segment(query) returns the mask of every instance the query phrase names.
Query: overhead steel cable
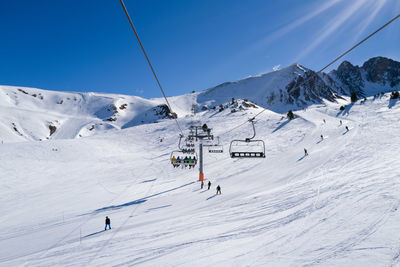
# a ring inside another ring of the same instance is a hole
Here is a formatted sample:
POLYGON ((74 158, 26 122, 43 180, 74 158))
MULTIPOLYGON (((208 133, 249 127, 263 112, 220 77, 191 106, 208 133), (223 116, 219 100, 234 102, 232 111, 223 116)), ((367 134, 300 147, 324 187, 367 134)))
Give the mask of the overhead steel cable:
POLYGON ((380 31, 393 22, 400 17, 400 14, 398 14, 398 15, 389 21, 374 32, 369 35, 365 38, 342 54, 330 63, 320 70, 319 69, 318 73, 321 72, 333 64, 338 60, 347 54, 360 45, 374 35, 380 31))
POLYGON ((146 59, 149 66, 158 85, 161 91, 169 109, 174 118, 181 133, 183 136, 183 132, 177 119, 177 118, 174 113, 170 104, 168 100, 161 84, 151 63, 142 43, 136 30, 129 14, 123 1, 124 0, 120 0, 121 5, 129 22, 138 42, 146 59))
MULTIPOLYGON (((396 20, 400 17, 400 13, 375 31, 359 42, 343 53, 340 56, 336 58, 324 67, 315 73, 317 73, 317 74, 322 72, 322 71, 326 69, 337 61, 344 56, 349 53, 367 40, 377 33, 396 20)), ((232 131, 242 126, 248 122, 250 120, 245 121, 247 122, 242 123, 227 131, 221 134, 220 136, 232 131)), ((249 120, 253 119, 254 119, 268 109, 263 109, 262 111, 258 113, 249 120)), ((313 77, 313 74, 306 79, 301 83, 304 83, 313 77)))

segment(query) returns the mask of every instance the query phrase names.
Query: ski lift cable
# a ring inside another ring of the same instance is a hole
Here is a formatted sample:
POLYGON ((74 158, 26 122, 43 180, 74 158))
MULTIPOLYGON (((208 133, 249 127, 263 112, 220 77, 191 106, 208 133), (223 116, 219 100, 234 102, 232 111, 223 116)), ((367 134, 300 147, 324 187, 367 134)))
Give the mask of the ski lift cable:
POLYGON ((121 5, 133 31, 139 44, 144 55, 150 68, 155 79, 170 110, 170 111, 173 115, 179 130, 183 136, 183 132, 181 127, 177 119, 173 113, 172 107, 171 106, 167 98, 163 88, 159 80, 153 67, 147 54, 142 43, 136 30, 129 14, 123 1, 124 0, 120 0, 121 5))
POLYGON ((353 50, 367 40, 380 31, 393 22, 400 17, 400 14, 398 14, 398 15, 386 23, 378 29, 359 42, 355 45, 343 53, 338 57, 330 63, 320 70, 319 69, 318 73, 321 72, 333 64, 338 60, 353 50))
MULTIPOLYGON (((383 29, 396 20, 400 17, 400 14, 399 14, 393 18, 375 31, 353 46, 349 49, 333 60, 323 68, 316 72, 318 74, 322 72, 341 58, 343 57, 359 46, 370 38, 377 33, 383 29)), ((230 132, 246 124, 249 120, 247 120, 247 121, 227 131, 220 134, 220 136, 230 132)), ((268 109, 263 109, 263 110, 255 115, 252 119, 254 119, 260 115, 268 109)), ((311 75, 301 83, 304 83, 313 77, 315 76, 311 75)))

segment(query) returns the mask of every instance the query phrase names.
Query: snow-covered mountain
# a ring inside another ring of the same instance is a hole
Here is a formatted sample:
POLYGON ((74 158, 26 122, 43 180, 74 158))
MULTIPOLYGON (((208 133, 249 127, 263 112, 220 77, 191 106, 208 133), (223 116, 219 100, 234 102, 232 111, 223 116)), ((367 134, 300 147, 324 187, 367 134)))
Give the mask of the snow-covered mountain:
POLYGON ((276 112, 286 112, 290 109, 296 109, 303 108, 311 104, 318 103, 322 103, 322 98, 333 102, 337 96, 336 92, 331 87, 327 85, 322 76, 317 75, 315 72, 298 64, 294 64, 283 69, 258 76, 248 78, 234 82, 228 82, 209 89, 199 94, 198 101, 211 105, 218 105, 222 103, 227 102, 233 97, 235 98, 246 99, 258 105, 276 112))
POLYGON ((364 63, 361 67, 357 66, 353 66, 349 61, 345 61, 339 66, 337 70, 332 71, 329 75, 336 81, 341 90, 342 90, 349 95, 353 92, 356 92, 358 96, 363 97, 374 95, 383 92, 387 92, 400 89, 400 62, 394 61, 394 60, 382 57, 376 57, 370 59, 364 63))
MULTIPOLYGON (((0 86, 0 140, 7 141, 62 139, 78 138, 91 135, 107 130, 122 129, 146 123, 152 123, 171 116, 169 109, 162 99, 146 99, 134 96, 93 93, 75 93, 48 91, 32 88, 5 86, 0 86)), ((177 109, 179 115, 184 115, 191 107, 186 107, 184 101, 178 101, 186 96, 172 98, 173 103, 177 102, 182 109, 177 109)))
POLYGON ((228 82, 209 89, 201 93, 198 98, 199 102, 203 102, 216 105, 230 101, 231 97, 248 99, 258 105, 276 112, 286 112, 290 109, 296 110, 304 108, 311 104, 322 103, 324 99, 333 102, 342 95, 350 96, 352 92, 356 92, 359 97, 364 97, 383 92, 388 92, 400 89, 400 62, 382 57, 375 57, 365 62, 362 67, 354 66, 350 63, 345 61, 335 70, 328 74, 324 73, 319 74, 298 64, 294 64, 281 70, 276 71, 258 76, 248 78, 234 82, 228 82))
MULTIPOLYGON (((400 89, 400 63, 393 60, 381 57, 376 57, 365 62, 362 67, 354 66, 346 60, 335 70, 328 74, 323 73, 319 74, 298 64, 294 64, 284 69, 245 79, 234 82, 228 82, 201 92, 172 97, 170 99, 173 110, 180 117, 191 116, 197 112, 203 112, 207 110, 218 110, 229 107, 233 97, 242 103, 245 98, 244 105, 236 104, 230 109, 243 110, 247 106, 252 107, 254 102, 256 106, 280 113, 285 113, 289 110, 299 110, 313 104, 318 104, 327 101, 335 102, 344 95, 349 95, 354 91, 361 97, 369 96, 382 92, 387 92, 400 89)), ((142 124, 158 122, 163 119, 169 119, 173 116, 162 98, 152 99, 146 99, 136 96, 118 95, 95 93, 75 93, 48 91, 39 89, 7 86, 0 86, 0 138, 4 141, 38 140, 78 138, 92 135, 106 131, 122 129, 142 124)))
POLYGON ((169 100, 186 135, 189 125, 206 123, 223 146, 224 153, 211 153, 204 147, 204 177, 213 184, 210 189, 200 187, 197 168, 171 167, 170 153, 177 150, 179 132, 163 99, 148 99, 132 96, 91 93, 72 93, 6 86, 0 87, 0 170, 0 266, 400 266, 400 179, 399 105, 396 98, 376 92, 397 90, 399 85, 398 62, 376 57, 368 61, 361 67, 355 67, 346 62, 329 74, 320 74, 296 64, 278 71, 218 86, 202 92, 172 97, 169 100), (265 158, 251 159, 231 159, 228 152, 231 140, 242 140, 253 135, 252 126, 245 121, 264 110, 256 119, 256 139, 265 141, 265 158), (348 94, 353 91, 368 98, 350 104, 348 94), (103 231, 105 215, 110 217, 112 230, 103 231), (288 109, 294 109, 295 119, 289 121, 285 116, 288 109), (222 195, 215 196, 216 185, 221 185, 222 195))

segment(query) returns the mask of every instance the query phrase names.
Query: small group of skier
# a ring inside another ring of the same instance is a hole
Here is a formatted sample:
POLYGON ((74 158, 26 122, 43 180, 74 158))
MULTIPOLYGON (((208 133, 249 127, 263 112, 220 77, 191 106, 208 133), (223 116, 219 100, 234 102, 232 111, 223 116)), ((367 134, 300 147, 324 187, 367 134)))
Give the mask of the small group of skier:
MULTIPOLYGON (((207 190, 209 190, 211 186, 211 182, 209 181, 208 180, 207 186, 208 186, 207 190)), ((201 181, 201 189, 203 189, 204 185, 204 181, 201 181)))
POLYGON ((174 168, 181 166, 186 168, 189 167, 189 169, 194 168, 197 163, 197 160, 195 156, 192 158, 190 155, 189 157, 185 156, 184 159, 182 156, 182 158, 178 156, 176 159, 175 156, 172 156, 171 160, 171 164, 172 164, 174 168))
MULTIPOLYGON (((217 196, 219 194, 221 194, 221 188, 219 184, 216 188, 217 192, 216 191, 217 196)), ((207 186, 208 186, 207 190, 210 190, 211 184, 210 180, 209 182, 208 180, 207 186)), ((204 185, 204 181, 201 181, 201 189, 203 189, 204 185)))
MULTIPOLYGON (((308 149, 304 148, 304 156, 308 156, 309 155, 307 150, 308 149)), ((322 134, 320 135, 321 141, 324 140, 324 136, 322 134)), ((345 126, 346 132, 350 131, 349 130, 348 126, 345 126)), ((340 127, 343 123, 341 119, 339 122, 339 125, 340 127)), ((324 118, 323 121, 324 125, 326 122, 326 121, 324 118)))

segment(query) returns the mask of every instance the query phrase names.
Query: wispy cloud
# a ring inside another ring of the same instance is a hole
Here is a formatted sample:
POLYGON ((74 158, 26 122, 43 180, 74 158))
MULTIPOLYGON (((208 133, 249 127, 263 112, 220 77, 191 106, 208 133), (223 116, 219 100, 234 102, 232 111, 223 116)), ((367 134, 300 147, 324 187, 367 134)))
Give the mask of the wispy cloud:
POLYGON ((385 0, 378 0, 374 1, 371 1, 366 4, 370 3, 372 4, 368 9, 368 14, 371 10, 372 12, 366 18, 366 20, 362 21, 362 26, 358 31, 358 33, 354 36, 353 41, 353 43, 359 41, 360 41, 360 39, 364 33, 364 32, 384 6, 385 5, 387 1, 385 0))
POLYGON ((312 19, 326 11, 335 5, 344 0, 332 0, 327 2, 310 13, 297 19, 291 23, 260 40, 254 45, 249 48, 249 50, 253 50, 266 45, 271 42, 289 33, 312 19))
POLYGON ((318 37, 314 39, 312 43, 298 56, 295 62, 299 61, 313 51, 318 46, 329 37, 340 27, 348 20, 353 16, 353 14, 359 10, 365 2, 364 0, 357 0, 350 6, 341 13, 330 20, 322 30, 318 33, 318 37))
POLYGON ((139 95, 143 95, 144 94, 144 90, 142 89, 135 89, 135 93, 139 95))
POLYGON ((274 70, 272 71, 276 71, 279 70, 280 66, 280 64, 277 65, 272 68, 274 70))

